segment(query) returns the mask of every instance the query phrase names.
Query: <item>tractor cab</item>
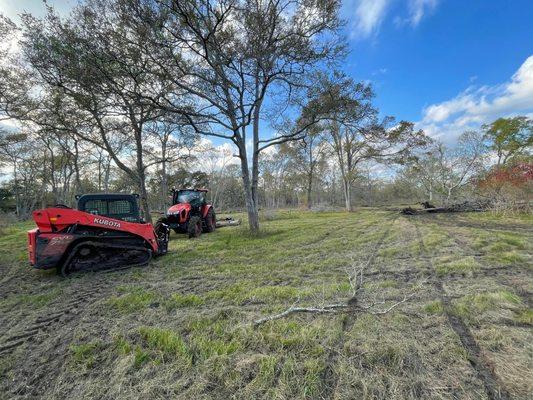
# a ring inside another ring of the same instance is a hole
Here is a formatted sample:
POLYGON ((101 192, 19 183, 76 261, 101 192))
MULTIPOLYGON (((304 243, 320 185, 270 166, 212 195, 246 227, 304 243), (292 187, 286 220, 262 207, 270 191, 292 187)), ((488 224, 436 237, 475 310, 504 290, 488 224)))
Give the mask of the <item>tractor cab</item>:
POLYGON ((86 194, 77 197, 78 203, 78 210, 89 213, 94 215, 98 215, 129 222, 139 223, 143 222, 141 218, 138 203, 138 195, 134 194, 86 194))
POLYGON ((207 189, 182 189, 180 190, 174 190, 172 202, 174 205, 179 204, 190 204, 194 208, 198 208, 203 206, 206 202, 206 197, 207 189))

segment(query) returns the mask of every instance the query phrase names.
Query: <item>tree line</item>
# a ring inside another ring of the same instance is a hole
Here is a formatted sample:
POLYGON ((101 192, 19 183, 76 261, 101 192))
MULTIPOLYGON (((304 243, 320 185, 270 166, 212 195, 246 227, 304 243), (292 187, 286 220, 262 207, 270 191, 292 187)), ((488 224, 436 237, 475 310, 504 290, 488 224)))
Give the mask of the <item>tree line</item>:
POLYGON ((531 120, 524 118, 506 119, 502 128, 497 121, 483 132, 464 134, 455 150, 431 140, 411 122, 380 116, 371 86, 345 75, 341 68, 347 46, 342 34, 338 0, 91 0, 80 2, 68 16, 61 16, 50 6, 44 18, 22 13, 20 25, 4 17, 0 17, 0 41, 15 44, 16 52, 0 46, 0 120, 17 121, 16 129, 3 128, 0 137, 0 158, 9 177, 2 182, 0 201, 23 219, 35 208, 52 203, 73 203, 75 194, 97 191, 137 191, 145 219, 151 222, 151 211, 162 210, 168 205, 168 191, 174 186, 208 186, 214 203, 222 208, 246 208, 251 231, 259 230, 259 207, 342 205, 349 211, 356 204, 422 196, 450 201, 479 175, 489 156, 497 153, 497 164, 505 165, 527 155, 531 145, 531 120), (216 148, 206 139, 231 144, 216 148), (508 138, 499 143, 499 132, 506 129, 508 138))

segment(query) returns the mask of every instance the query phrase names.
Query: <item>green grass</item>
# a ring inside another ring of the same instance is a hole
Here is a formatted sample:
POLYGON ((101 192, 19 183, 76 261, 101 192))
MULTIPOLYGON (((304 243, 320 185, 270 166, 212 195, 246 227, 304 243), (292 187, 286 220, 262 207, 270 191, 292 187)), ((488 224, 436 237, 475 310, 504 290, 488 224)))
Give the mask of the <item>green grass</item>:
MULTIPOLYGON (((164 361, 170 359, 176 363, 182 368, 186 368, 190 366, 192 361, 192 355, 188 347, 180 335, 171 330, 153 327, 142 327, 138 330, 145 345, 155 353, 155 359, 163 360, 164 361)), ((137 366, 138 362, 136 359, 135 363, 137 366)), ((140 353, 140 349, 135 352, 140 353)))
POLYGON ((11 264, 15 262, 28 262, 27 245, 27 230, 33 229, 35 225, 33 221, 29 222, 19 222, 7 227, 2 227, 2 231, 0 235, 0 261, 4 264, 8 263, 11 264))
POLYGON ((126 355, 130 354, 132 350, 132 346, 125 338, 121 336, 118 336, 114 338, 114 344, 117 351, 122 355, 126 355))
POLYGON ((5 300, 1 303, 7 307, 23 307, 25 306, 33 308, 41 308, 46 306, 59 297, 62 292, 61 288, 54 288, 44 293, 38 294, 21 294, 13 296, 5 300))
POLYGON ((444 310, 442 302, 439 300, 435 300, 424 305, 424 311, 429 314, 438 315, 443 314, 444 310))
MULTIPOLYGON (((446 311, 455 312, 468 325, 497 372, 514 365, 526 377, 531 370, 527 360, 528 327, 532 322, 532 312, 517 294, 531 290, 533 280, 523 271, 531 253, 531 237, 524 229, 513 233, 512 224, 526 222, 484 219, 463 214, 405 217, 393 212, 364 208, 352 213, 284 211, 262 213, 260 235, 250 235, 246 226, 220 229, 194 240, 172 233, 168 255, 153 259, 149 266, 104 274, 109 289, 87 302, 74 322, 66 321, 56 333, 92 341, 57 347, 57 362, 63 362, 61 348, 68 348, 68 374, 62 370, 49 381, 54 389, 43 389, 42 397, 52 398, 59 393, 74 393, 85 398, 207 398, 262 399, 383 398, 392 399, 469 398, 483 392, 459 338, 446 319, 446 311), (365 265, 363 285, 349 311, 334 313, 296 313, 254 327, 253 320, 285 311, 291 306, 312 307, 345 302, 353 295, 347 274, 365 265), (370 311, 382 311, 411 292, 414 296, 385 314, 370 315, 364 307, 374 303, 370 311), (445 294, 453 304, 450 310, 445 310, 439 298, 445 294), (505 267, 486 275, 484 270, 503 265, 505 260, 505 267), (432 283, 438 279, 442 283, 443 294, 432 283)), ((77 274, 65 281, 42 271, 32 271, 14 256, 6 265, 8 275, 18 277, 0 307, 15 334, 14 321, 29 325, 39 316, 52 314, 73 291, 99 282, 97 274, 77 274)), ((0 363, 0 369, 11 381, 23 372, 18 366, 28 350, 22 347, 0 363)), ((6 229, 1 241, 25 255, 25 225, 6 229)), ((500 377, 513 397, 526 398, 527 386, 504 373, 500 377)), ((42 334, 31 348, 36 358, 57 344, 42 334)), ((0 261, 9 256, 0 249, 0 261)))
POLYGON ((488 292, 464 296, 454 305, 453 312, 457 315, 471 321, 478 320, 483 317, 483 314, 489 312, 496 312, 499 310, 507 308, 515 308, 522 304, 521 299, 516 295, 506 290, 501 290, 493 292, 488 292))
POLYGON ((444 262, 440 264, 436 265, 435 269, 438 276, 442 277, 443 276, 455 274, 470 274, 476 271, 480 268, 479 264, 475 261, 473 257, 463 258, 463 259, 444 262))
POLYGON ((531 251, 531 245, 523 235, 508 232, 488 234, 482 231, 478 233, 478 237, 474 240, 473 247, 484 253, 486 259, 491 263, 505 266, 519 264, 523 264, 527 262, 527 256, 531 251))
POLYGON ((499 263, 503 265, 508 265, 521 264, 526 262, 526 257, 523 255, 515 251, 504 251, 506 252, 497 253, 489 258, 494 262, 499 263))
POLYGON ((527 309, 517 311, 514 318, 517 322, 530 325, 533 325, 533 309, 529 308, 527 309))
POLYGON ((94 342, 78 344, 78 345, 73 344, 69 347, 72 357, 76 364, 81 365, 87 368, 91 368, 94 367, 96 359, 96 354, 102 345, 98 342, 94 341, 94 342))
POLYGON ((125 314, 138 312, 147 307, 156 300, 157 296, 154 292, 145 289, 141 287, 126 287, 120 289, 125 294, 111 297, 108 302, 110 305, 121 313, 125 314))
POLYGON ((150 354, 139 346, 135 346, 134 351, 134 362, 133 364, 135 368, 139 368, 150 360, 150 354))
POLYGON ((180 308, 193 307, 199 306, 204 304, 204 299, 198 295, 192 294, 188 294, 184 295, 177 293, 172 295, 167 299, 164 302, 165 307, 169 310, 172 310, 180 308))

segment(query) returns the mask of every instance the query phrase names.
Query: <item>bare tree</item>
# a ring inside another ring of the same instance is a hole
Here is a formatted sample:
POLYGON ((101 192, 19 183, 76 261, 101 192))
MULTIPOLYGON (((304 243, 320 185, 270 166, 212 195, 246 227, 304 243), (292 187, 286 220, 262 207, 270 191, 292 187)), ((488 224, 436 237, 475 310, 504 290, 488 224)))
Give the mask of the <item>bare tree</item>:
POLYGON ((201 164, 202 168, 207 174, 209 177, 209 186, 211 201, 216 208, 219 202, 220 193, 224 190, 227 183, 227 179, 225 179, 228 167, 231 165, 234 158, 231 150, 225 147, 216 147, 210 141, 206 141, 195 148, 197 162, 201 164))
POLYGON ((436 150, 439 173, 439 183, 445 199, 447 205, 455 192, 466 185, 473 176, 480 172, 483 167, 487 152, 487 148, 483 142, 481 133, 473 131, 468 131, 461 135, 455 148, 449 149, 441 143, 437 144, 436 150))
POLYGON ((432 202, 436 193, 440 190, 439 183, 439 179, 441 175, 441 169, 439 166, 439 159, 440 159, 438 146, 434 144, 427 149, 425 149, 422 153, 415 156, 405 172, 416 179, 417 183, 421 184, 427 194, 427 200, 432 202))
POLYGON ((289 167, 299 175, 301 179, 297 179, 301 184, 306 196, 306 206, 309 210, 313 204, 313 190, 317 177, 324 168, 329 151, 323 133, 320 129, 320 125, 314 125, 306 132, 304 137, 300 140, 290 142, 281 146, 280 151, 283 155, 289 159, 290 163, 289 167))

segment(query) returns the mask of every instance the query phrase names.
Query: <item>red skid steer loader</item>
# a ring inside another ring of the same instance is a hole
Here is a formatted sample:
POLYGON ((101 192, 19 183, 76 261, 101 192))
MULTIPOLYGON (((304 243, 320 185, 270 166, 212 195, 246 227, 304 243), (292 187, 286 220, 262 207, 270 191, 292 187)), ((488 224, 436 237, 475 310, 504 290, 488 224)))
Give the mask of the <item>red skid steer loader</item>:
POLYGON ((59 273, 65 276, 74 271, 113 269, 147 264, 153 256, 161 255, 167 252, 170 228, 162 219, 154 225, 145 223, 140 216, 137 195, 125 194, 86 194, 78 198, 78 210, 62 205, 34 211, 32 216, 38 228, 28 231, 28 247, 30 264, 37 269, 49 269, 56 268, 59 273))

